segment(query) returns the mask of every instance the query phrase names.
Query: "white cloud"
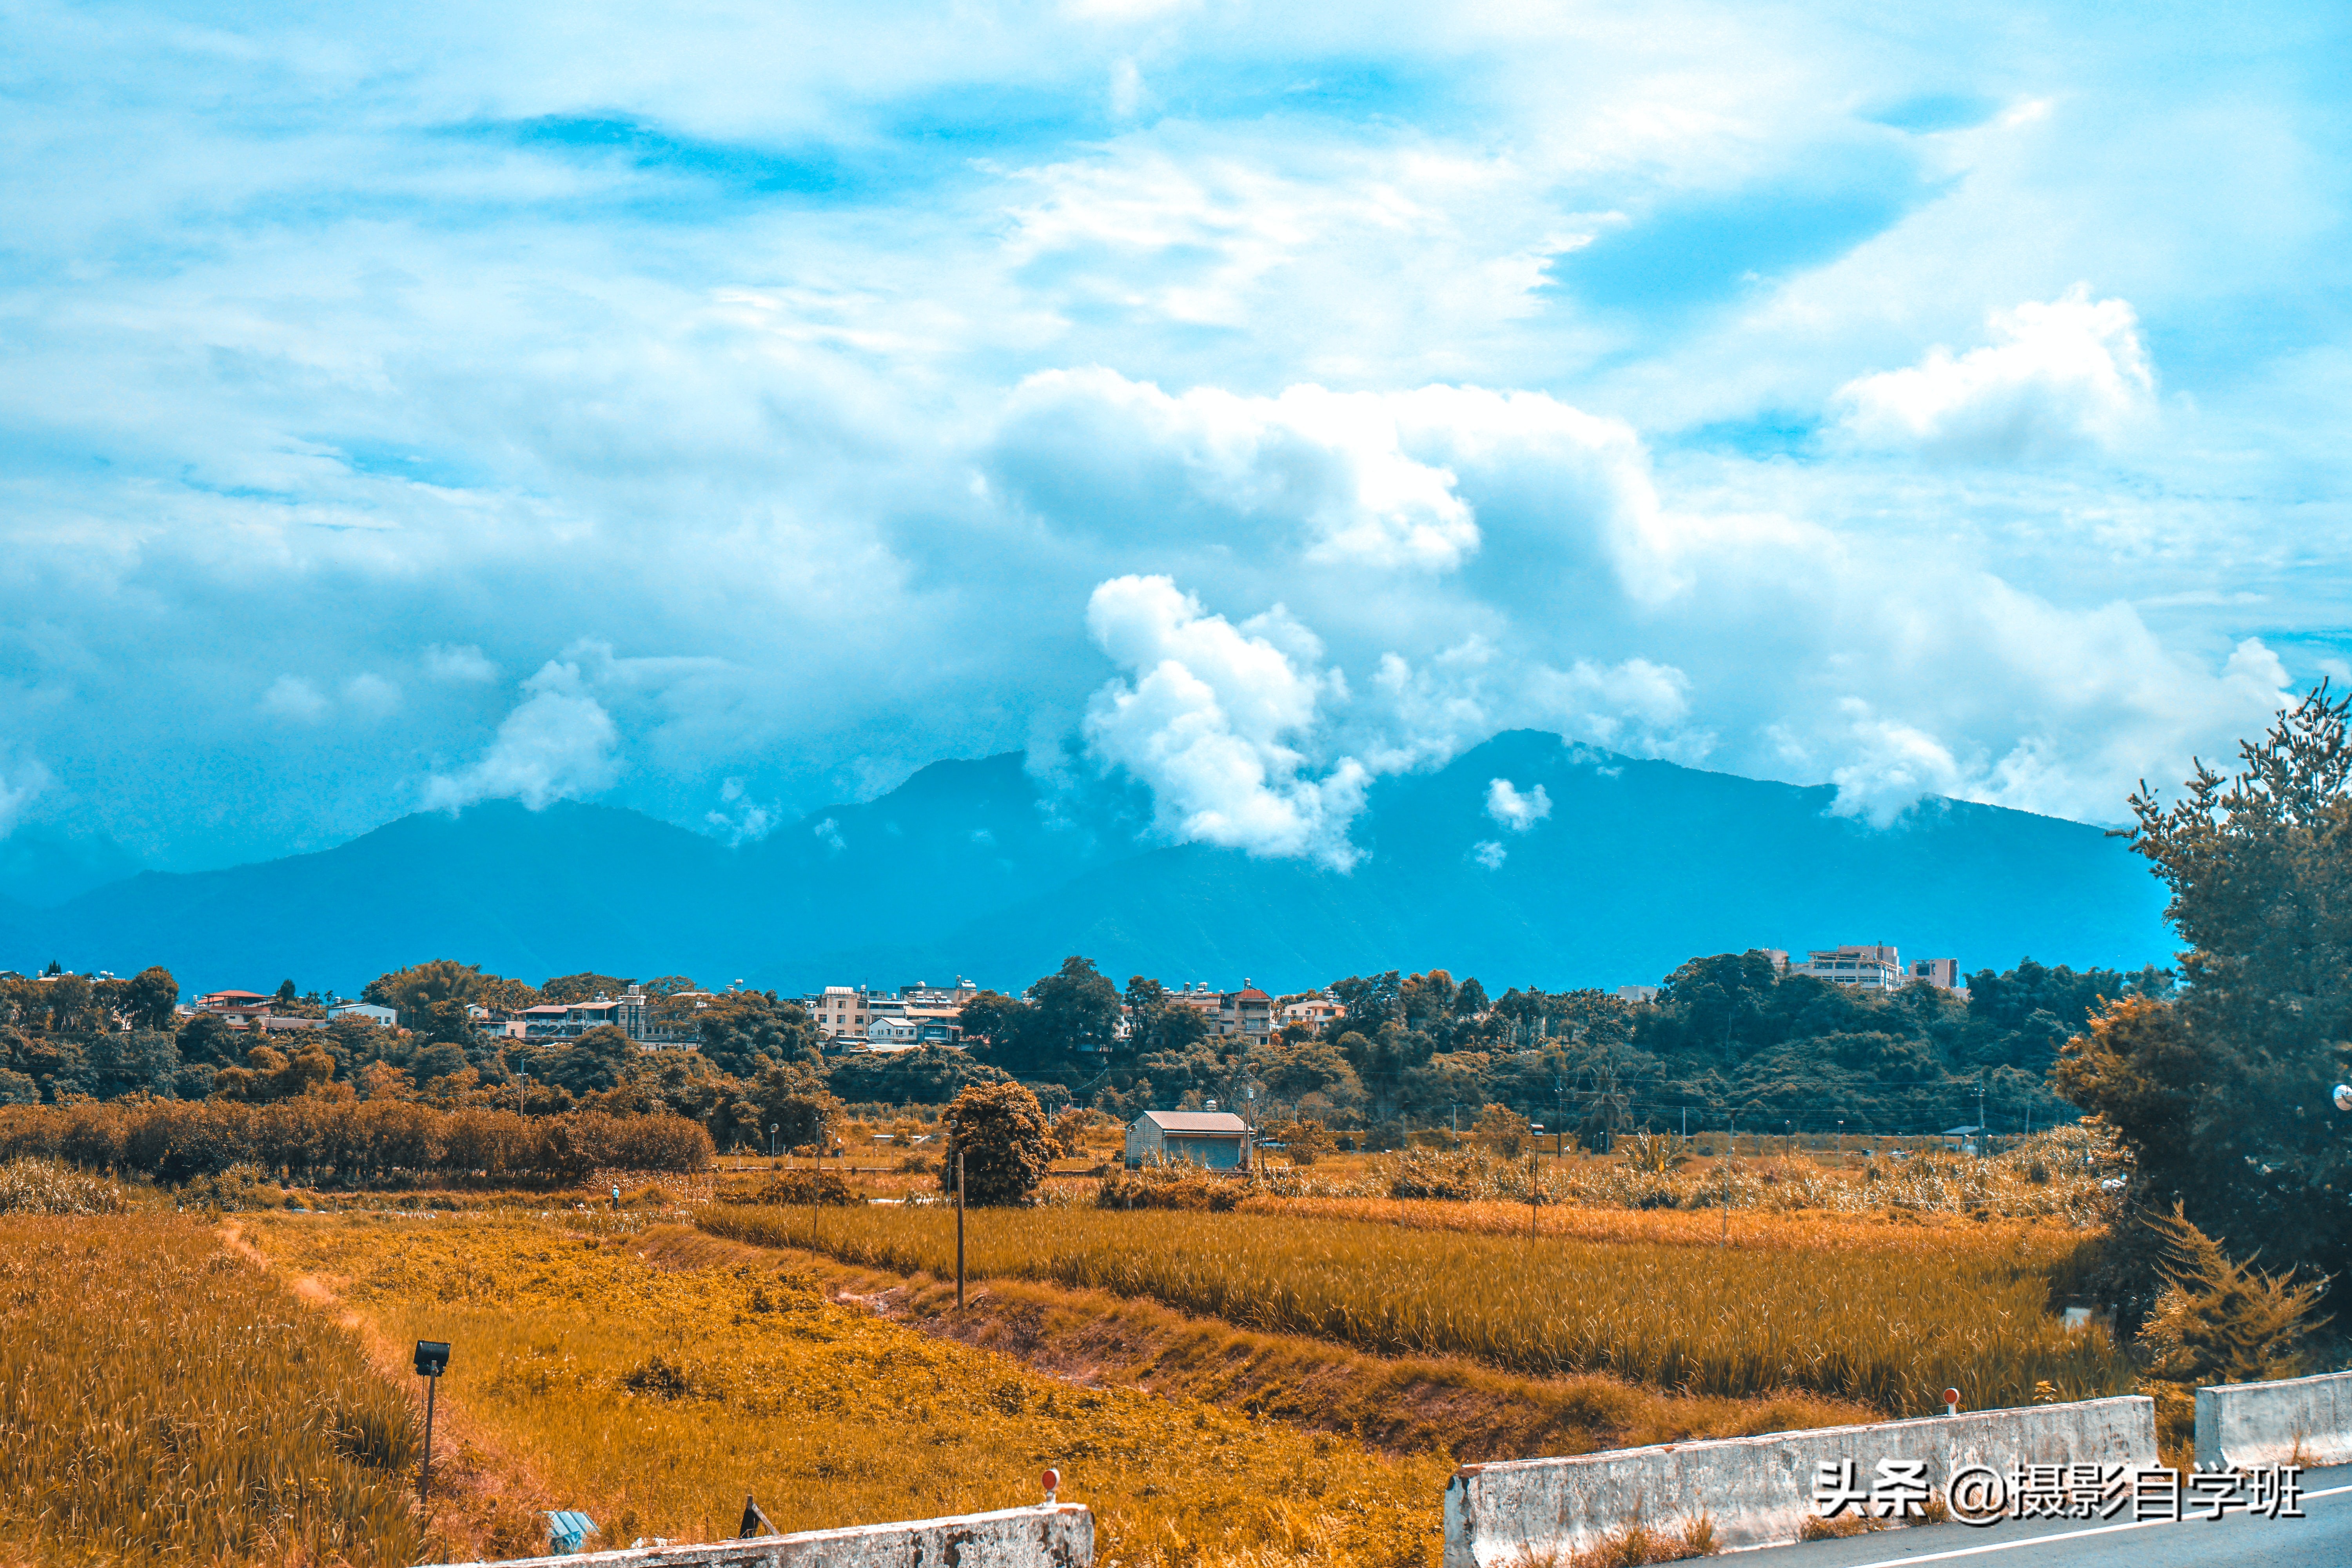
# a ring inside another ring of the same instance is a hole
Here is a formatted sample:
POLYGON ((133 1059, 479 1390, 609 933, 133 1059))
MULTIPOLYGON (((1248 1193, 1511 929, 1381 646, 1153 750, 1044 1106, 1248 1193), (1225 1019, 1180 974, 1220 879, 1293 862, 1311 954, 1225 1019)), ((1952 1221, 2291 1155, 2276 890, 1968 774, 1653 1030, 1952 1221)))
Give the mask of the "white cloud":
POLYGON ((780 815, 774 806, 751 800, 745 779, 730 776, 721 782, 720 806, 705 813, 704 825, 733 846, 762 839, 776 827, 780 815))
POLYGON ((489 682, 497 679, 497 667, 474 645, 449 646, 433 643, 425 649, 424 661, 426 673, 436 681, 456 684, 489 682))
POLYGON ((846 848, 845 838, 842 834, 835 818, 828 816, 813 826, 812 831, 814 837, 826 847, 829 853, 837 855, 846 848))
POLYGON ((2113 447, 2153 411, 2156 379, 2131 305, 2118 298, 2092 301, 2087 286, 2078 284, 2058 300, 1993 311, 1989 321, 1997 343, 1956 355, 1939 344, 1917 366, 1861 377, 1841 388, 1834 400, 1848 432, 1864 445, 1916 450, 1923 456, 1972 462, 2025 462, 2068 454, 2087 447, 2113 447))
POLYGON ((291 675, 280 675, 262 696, 261 706, 264 710, 278 717, 304 723, 316 723, 326 718, 331 708, 331 700, 310 679, 291 675))
POLYGON ((609 713, 584 686, 578 665, 551 660, 521 687, 528 695, 501 722, 493 744, 479 761, 458 774, 433 776, 425 793, 427 809, 453 810, 482 799, 514 798, 536 812, 556 800, 591 796, 608 789, 619 779, 618 731, 609 713))
POLYGON ((53 784, 53 777, 48 769, 36 758, 27 758, 10 764, 0 775, 0 839, 4 839, 14 831, 28 805, 53 784))
POLYGON ((1488 816, 1499 825, 1515 833, 1527 833, 1551 814, 1552 804, 1544 786, 1538 784, 1527 793, 1521 793, 1506 778, 1497 777, 1491 780, 1486 795, 1486 809, 1488 816))
POLYGON ((1134 678, 1108 682, 1089 707, 1083 728, 1094 755, 1151 785, 1160 826, 1177 837, 1267 856, 1307 856, 1343 871, 1360 858, 1346 831, 1362 804, 1369 772, 1353 758, 1340 758, 1318 778, 1290 742, 1314 730, 1319 700, 1336 685, 1331 676, 1307 667, 1320 648, 1278 609, 1237 628, 1161 577, 1129 577, 1102 583, 1088 599, 1087 625, 1098 646, 1134 678))
POLYGON ((1470 857, 1488 870, 1498 869, 1507 860, 1508 851, 1500 841, 1486 840, 1475 843, 1470 857))
POLYGON ((348 679, 341 689, 341 699, 344 705, 361 716, 369 719, 381 719, 395 711, 401 706, 402 691, 396 684, 375 674, 364 672, 348 679))

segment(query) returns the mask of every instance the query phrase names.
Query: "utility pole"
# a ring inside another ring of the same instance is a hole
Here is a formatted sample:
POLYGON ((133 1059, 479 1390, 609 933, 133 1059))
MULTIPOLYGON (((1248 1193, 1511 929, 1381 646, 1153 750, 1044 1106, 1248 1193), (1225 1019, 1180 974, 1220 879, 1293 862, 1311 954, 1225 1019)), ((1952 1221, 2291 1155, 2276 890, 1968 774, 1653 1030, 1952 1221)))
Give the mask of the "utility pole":
POLYGON ((1728 1217, 1730 1194, 1731 1152, 1736 1147, 1736 1112, 1729 1115, 1727 1152, 1721 1166, 1723 1184, 1722 1237, 1718 1247, 1727 1247, 1728 1217))
POLYGON ((1979 1159, 1984 1158, 1986 1152, 1986 1131, 1984 1117, 1985 1088, 1985 1079, 1980 1071, 1978 1094, 1979 1101, 1979 1115, 1977 1126, 1976 1147, 1979 1159))
POLYGON ((960 1150, 956 1156, 956 1304, 959 1310, 965 1305, 965 1156, 960 1150))

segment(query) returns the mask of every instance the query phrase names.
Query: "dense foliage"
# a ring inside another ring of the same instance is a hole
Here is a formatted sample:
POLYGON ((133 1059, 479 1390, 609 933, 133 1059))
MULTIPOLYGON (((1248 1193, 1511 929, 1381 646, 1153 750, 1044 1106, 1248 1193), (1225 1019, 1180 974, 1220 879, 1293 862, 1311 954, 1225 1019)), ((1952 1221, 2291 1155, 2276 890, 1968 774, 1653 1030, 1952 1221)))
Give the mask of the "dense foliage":
MULTIPOLYGON (((2133 1194, 2149 1215, 2179 1207, 2187 1221, 2244 1254, 2260 1247, 2268 1259, 2339 1275, 2352 1261, 2352 1125, 2331 1103, 2331 1088, 2352 1073, 2352 752, 2345 729, 2352 698, 2330 699, 2324 686, 2283 713, 2261 740, 2242 743, 2239 770, 2226 777, 2202 763, 2169 807, 2144 786, 2130 801, 2137 819, 2132 844, 2172 890, 2167 915, 2189 943, 2176 1000, 2116 1006, 2068 1050, 2054 1077, 2061 1092, 2113 1124, 2138 1158, 2133 1194)), ((2144 1304, 2158 1283, 2144 1247, 2136 1277, 2117 1284, 2144 1304)))
POLYGON ((961 1167, 968 1204, 994 1206, 1023 1203, 1035 1191, 1049 1168, 1055 1148, 1047 1121, 1035 1094, 1015 1082, 967 1088, 947 1110, 944 1120, 949 1136, 941 1176, 942 1185, 952 1191, 961 1167))
POLYGON ((140 1173, 174 1185, 244 1164, 289 1173, 306 1184, 378 1183, 409 1178, 576 1181, 599 1169, 692 1172, 704 1168, 712 1153, 709 1137, 698 1124, 676 1116, 614 1116, 593 1111, 530 1118, 481 1108, 446 1111, 403 1101, 356 1102, 314 1095, 264 1105, 156 1101, 0 1109, 0 1158, 56 1157, 82 1167, 140 1173))
MULTIPOLYGON (((2168 974, 2046 967, 2028 958, 2011 970, 1972 974, 1965 996, 1919 983, 1883 994, 1782 972, 1761 952, 1695 958, 1667 977, 1654 1004, 1630 1004, 1597 990, 1510 989, 1493 1000, 1475 977, 1457 984, 1445 971, 1346 977, 1328 988, 1347 1015, 1319 1029, 1292 1024, 1262 1045, 1209 1033, 1200 1012, 1143 976, 1129 984, 1130 1034, 1108 1052, 1029 1058, 1093 1089, 1093 1103, 1116 1115, 1256 1098, 1272 1114, 1379 1129, 1472 1124, 1493 1109, 1596 1142, 1644 1127, 1809 1132, 1921 1132, 1976 1123, 2024 1132, 2075 1115, 2044 1081, 2060 1047, 2106 998, 2167 994, 2168 974)), ((1026 1039, 1041 1026, 1034 1016, 999 1028, 1026 1039)), ((999 997, 993 1017, 1019 1005, 999 997)))

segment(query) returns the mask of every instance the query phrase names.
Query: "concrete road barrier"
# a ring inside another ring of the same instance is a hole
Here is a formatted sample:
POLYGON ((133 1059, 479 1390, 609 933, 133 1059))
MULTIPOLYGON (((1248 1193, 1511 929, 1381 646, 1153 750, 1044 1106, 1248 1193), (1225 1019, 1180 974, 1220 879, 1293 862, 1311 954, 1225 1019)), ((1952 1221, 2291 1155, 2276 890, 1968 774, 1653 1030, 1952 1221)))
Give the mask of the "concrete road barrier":
MULTIPOLYGON (((1084 1504, 1055 1504, 924 1521, 889 1523, 696 1545, 675 1545, 509 1560, 497 1568, 583 1568, 586 1565, 642 1565, 646 1568, 1092 1568, 1095 1534, 1090 1511, 1084 1504)), ((489 1563, 437 1565, 441 1568, 493 1568, 489 1563)))
POLYGON ((1821 1464, 1852 1459, 1865 1486, 1880 1460, 1925 1460, 1927 1482, 1941 1494, 1956 1468, 1988 1464, 2005 1476, 2015 1464, 2075 1463, 2145 1467, 2158 1463, 2153 1402, 2146 1396, 2125 1397, 1603 1452, 1577 1457, 1467 1466, 1457 1472, 1445 1491, 1444 1568, 1490 1568, 1568 1558, 1637 1523, 1670 1535, 1703 1516, 1711 1521, 1719 1550, 1792 1543, 1813 1510, 1812 1487, 1821 1464))
POLYGON ((2336 1373, 2287 1380, 2198 1388, 2195 1392, 2195 1460, 2200 1468, 2243 1468, 2294 1461, 2299 1449, 2305 1465, 2326 1466, 2352 1462, 2352 1373, 2336 1373))

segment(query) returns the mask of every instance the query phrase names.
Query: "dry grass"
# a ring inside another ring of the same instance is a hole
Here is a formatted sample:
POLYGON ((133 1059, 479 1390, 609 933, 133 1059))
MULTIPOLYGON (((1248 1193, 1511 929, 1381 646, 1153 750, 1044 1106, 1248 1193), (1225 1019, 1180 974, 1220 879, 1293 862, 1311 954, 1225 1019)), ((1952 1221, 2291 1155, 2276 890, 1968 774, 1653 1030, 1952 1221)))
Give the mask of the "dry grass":
MULTIPOLYGON (((2030 1231, 1963 1242, 1958 1230, 1937 1247, 1847 1251, 1803 1267, 1780 1251, 1412 1230, 1384 1224, 1264 1215, 1047 1208, 973 1212, 969 1220, 968 1266, 975 1275, 1034 1279, 1150 1299, 1255 1330, 1316 1335, 1387 1355, 1462 1355, 1531 1374, 1603 1373, 1661 1388, 1746 1398, 1797 1389, 1865 1403, 1890 1415, 1932 1413, 1949 1384, 1971 1409, 2024 1404, 2044 1380, 2072 1399, 2128 1390, 2130 1367, 2101 1329, 2069 1333, 2050 1310, 2053 1274, 2071 1261, 2075 1237, 2030 1231)), ((939 1210, 877 1207, 826 1215, 819 1245, 835 1258, 898 1271, 952 1274, 953 1218, 939 1210)), ((805 1213, 730 1206, 703 1211, 696 1223, 715 1234, 760 1244, 803 1246, 812 1232, 805 1213)))
POLYGON ((0 1215, 108 1215, 122 1213, 130 1205, 120 1184, 104 1177, 92 1175, 55 1159, 16 1158, 0 1164, 0 1215))
POLYGON ((656 1268, 642 1256, 646 1239, 616 1222, 604 1237, 570 1234, 559 1221, 484 1217, 414 1221, 273 1215, 249 1224, 258 1244, 289 1268, 318 1274, 390 1339, 445 1338, 457 1347, 441 1394, 446 1409, 546 1487, 541 1505, 584 1508, 620 1545, 639 1535, 709 1540, 730 1533, 746 1491, 785 1530, 930 1516, 1035 1501, 1041 1468, 1061 1467, 1065 1498, 1095 1506, 1104 1565, 1329 1563, 1352 1568, 1400 1568, 1433 1560, 1446 1456, 1384 1457, 1351 1441, 1124 1388, 1076 1389, 1000 1356, 940 1341, 824 1299, 810 1276, 763 1263, 656 1268))
POLYGON ((0 1337, 0 1519, 15 1542, 46 1563, 413 1563, 422 1539, 409 1504, 419 1437, 402 1395, 370 1371, 355 1343, 192 1220, 149 1215, 102 1218, 15 1218, 0 1221, 0 1289, 8 1304, 5 1337, 0 1337))
MULTIPOLYGON (((793 1266, 811 1268, 832 1294, 941 1337, 1013 1356, 1041 1371, 1084 1384, 1129 1384, 1272 1417, 1305 1429, 1341 1433, 1400 1455, 1442 1449, 1466 1463, 1868 1422, 1878 1415, 1871 1407, 1807 1394, 1750 1399, 1675 1395, 1597 1373, 1533 1379, 1460 1358, 1379 1357, 1327 1340, 1245 1330, 1145 1300, 1027 1281, 998 1279, 971 1292, 964 1309, 955 1309, 952 1281, 866 1271, 805 1252, 793 1252, 793 1266)), ((650 1230, 637 1246, 642 1255, 667 1267, 729 1265, 761 1257, 760 1250, 678 1226, 650 1230)))

